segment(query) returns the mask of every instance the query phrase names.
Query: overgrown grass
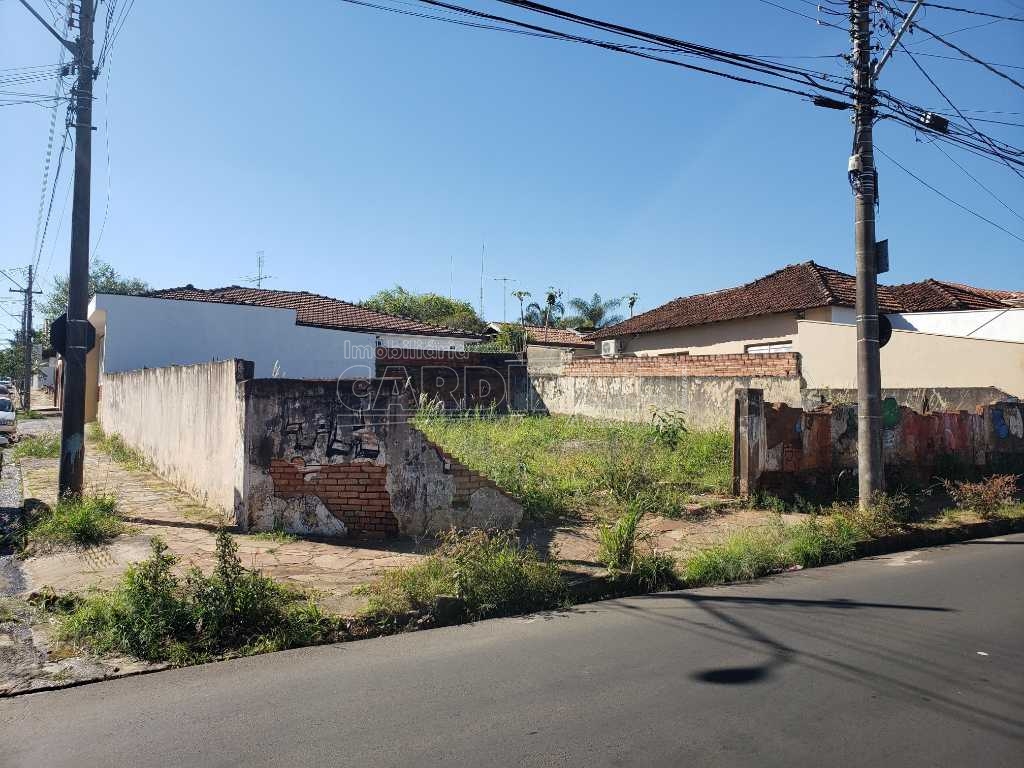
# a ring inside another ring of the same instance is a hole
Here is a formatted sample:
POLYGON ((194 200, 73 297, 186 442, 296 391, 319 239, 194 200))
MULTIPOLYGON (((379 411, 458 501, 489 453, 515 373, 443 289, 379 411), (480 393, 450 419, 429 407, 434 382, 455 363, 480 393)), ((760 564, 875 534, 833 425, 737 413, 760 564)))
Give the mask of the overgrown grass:
POLYGON ((634 424, 587 419, 579 417, 475 414, 467 416, 447 416, 427 409, 416 416, 415 424, 431 439, 468 466, 484 474, 521 501, 532 518, 541 519, 610 506, 617 510, 638 495, 664 515, 678 510, 691 492, 727 492, 731 481, 732 440, 727 431, 687 430, 678 423, 634 424))
POLYGON ((1014 499, 1017 492, 1018 476, 1010 474, 994 475, 977 482, 944 480, 943 484, 958 509, 971 511, 986 519, 992 519, 999 516, 1002 509, 1014 506, 1014 499))
POLYGON ((61 437, 59 433, 45 433, 34 436, 25 436, 11 450, 11 455, 16 458, 59 458, 61 437))
POLYGON ((237 554, 237 545, 231 535, 222 529, 217 536, 217 565, 210 576, 193 567, 182 580, 173 571, 175 559, 160 538, 153 539, 151 558, 130 567, 113 591, 95 593, 84 598, 74 610, 61 618, 58 637, 100 654, 121 653, 148 660, 178 663, 196 663, 226 656, 249 655, 333 640, 339 629, 336 621, 322 613, 316 605, 254 570, 242 567, 237 554))
POLYGON ((126 469, 138 471, 146 471, 152 468, 152 463, 138 450, 130 446, 117 434, 107 434, 97 422, 91 422, 87 428, 88 438, 101 450, 106 453, 117 463, 126 469))
POLYGON ((855 521, 839 513, 824 516, 815 516, 803 523, 786 525, 780 520, 768 526, 746 529, 733 534, 720 544, 698 551, 687 560, 683 569, 683 580, 691 587, 747 580, 782 571, 793 566, 813 567, 846 561, 853 556, 857 542, 869 536, 855 521))
POLYGON ((108 494, 98 494, 75 498, 71 497, 63 499, 51 508, 41 507, 28 515, 24 531, 23 546, 32 549, 46 550, 76 545, 83 546, 100 544, 124 532, 128 526, 117 516, 115 496, 108 494))
POLYGON ((21 410, 17 411, 17 418, 23 420, 36 420, 44 418, 44 415, 34 410, 30 409, 28 410, 21 410))
POLYGON ((261 541, 266 541, 281 544, 293 543, 299 540, 299 537, 280 528, 275 528, 269 531, 258 532, 251 534, 252 538, 261 541))
POLYGON ((453 531, 446 535, 435 552, 420 563, 387 572, 380 580, 361 589, 370 598, 360 616, 381 626, 403 626, 416 616, 431 616, 439 623, 495 617, 557 607, 567 603, 567 590, 556 563, 542 560, 534 548, 521 546, 512 532, 492 534, 477 530, 462 534, 453 531), (444 616, 439 610, 439 598, 454 598, 444 610, 444 616))

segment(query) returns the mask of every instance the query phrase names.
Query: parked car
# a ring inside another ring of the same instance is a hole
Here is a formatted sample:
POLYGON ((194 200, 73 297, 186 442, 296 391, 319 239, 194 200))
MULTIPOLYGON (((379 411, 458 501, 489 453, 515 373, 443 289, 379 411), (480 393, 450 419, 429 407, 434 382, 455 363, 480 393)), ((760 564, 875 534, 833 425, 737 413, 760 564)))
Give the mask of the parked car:
POLYGON ((15 406, 9 397, 0 397, 0 434, 12 435, 17 431, 16 422, 15 406))

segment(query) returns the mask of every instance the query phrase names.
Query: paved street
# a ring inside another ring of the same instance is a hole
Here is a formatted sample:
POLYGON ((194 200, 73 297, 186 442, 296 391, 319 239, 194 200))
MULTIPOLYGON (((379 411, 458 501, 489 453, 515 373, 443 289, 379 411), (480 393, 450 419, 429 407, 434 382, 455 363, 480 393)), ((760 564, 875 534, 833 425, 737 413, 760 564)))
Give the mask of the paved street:
POLYGON ((497 621, 345 645, 308 649, 127 679, 0 701, 0 762, 5 766, 156 766, 603 765, 725 766, 745 765, 1020 766, 1024 747, 1024 536, 1009 536, 791 574, 753 584, 604 602, 561 613, 497 621))

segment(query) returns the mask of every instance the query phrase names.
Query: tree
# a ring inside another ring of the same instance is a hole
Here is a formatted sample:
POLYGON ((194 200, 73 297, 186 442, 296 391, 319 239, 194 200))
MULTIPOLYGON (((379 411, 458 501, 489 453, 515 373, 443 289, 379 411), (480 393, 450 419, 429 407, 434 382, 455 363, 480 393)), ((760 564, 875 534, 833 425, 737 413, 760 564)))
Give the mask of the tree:
POLYGON ((527 306, 523 318, 524 324, 549 327, 558 325, 565 313, 565 306, 561 301, 562 291, 550 286, 545 292, 545 299, 544 304, 533 302, 527 306))
POLYGON ((502 351, 512 353, 520 353, 525 347, 527 336, 522 327, 511 324, 503 324, 500 330, 493 340, 493 344, 502 351))
POLYGON ((531 292, 520 289, 512 292, 511 295, 519 301, 520 309, 521 325, 525 325, 524 299, 531 297, 531 292))
MULTIPOLYGON (((137 278, 128 278, 121 275, 107 262, 97 259, 90 264, 89 285, 88 289, 90 297, 98 293, 125 295, 138 295, 151 289, 147 283, 137 278)), ((68 301, 68 276, 60 275, 54 278, 53 284, 40 307, 44 318, 51 321, 67 311, 68 301)))
POLYGON ((433 293, 413 293, 396 284, 394 288, 379 291, 359 304, 366 308, 423 322, 471 332, 480 332, 484 325, 474 308, 467 302, 446 297, 433 293))
POLYGON ((596 330, 623 321, 623 316, 613 313, 622 303, 622 299, 618 298, 603 300, 598 293, 594 293, 591 299, 575 298, 568 302, 575 313, 572 319, 575 323, 576 327, 596 330))
POLYGON ((634 315, 634 309, 638 299, 638 294, 634 292, 625 297, 628 307, 631 319, 634 315))

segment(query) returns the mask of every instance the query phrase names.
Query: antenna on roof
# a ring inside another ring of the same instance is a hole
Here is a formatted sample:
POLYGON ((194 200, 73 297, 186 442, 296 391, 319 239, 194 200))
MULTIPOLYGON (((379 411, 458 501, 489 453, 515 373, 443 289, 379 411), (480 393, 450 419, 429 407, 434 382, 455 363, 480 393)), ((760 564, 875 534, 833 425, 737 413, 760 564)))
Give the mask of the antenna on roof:
POLYGON ((479 301, 479 316, 482 321, 484 317, 484 295, 485 263, 485 243, 481 243, 481 250, 480 284, 479 301))
POLYGON ((519 282, 517 279, 505 276, 496 276, 490 278, 491 280, 502 283, 503 287, 503 310, 502 321, 503 323, 507 322, 507 299, 508 293, 507 288, 509 282, 519 282))
POLYGON ((257 262, 257 274, 254 276, 242 278, 244 282, 255 283, 257 288, 262 288, 262 283, 264 280, 275 279, 274 276, 264 274, 264 250, 260 250, 256 252, 257 262))

